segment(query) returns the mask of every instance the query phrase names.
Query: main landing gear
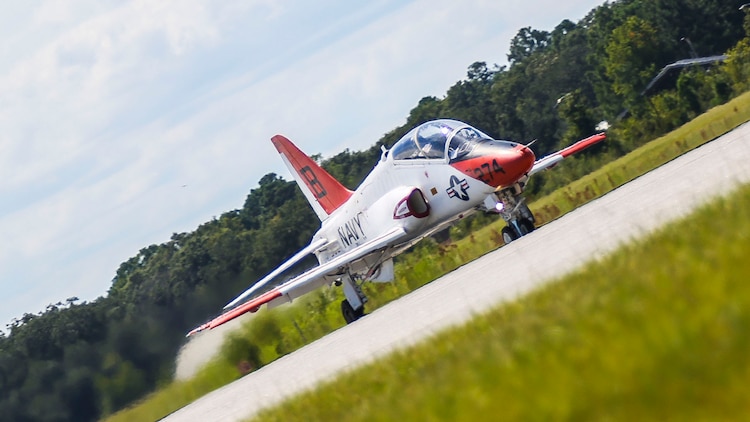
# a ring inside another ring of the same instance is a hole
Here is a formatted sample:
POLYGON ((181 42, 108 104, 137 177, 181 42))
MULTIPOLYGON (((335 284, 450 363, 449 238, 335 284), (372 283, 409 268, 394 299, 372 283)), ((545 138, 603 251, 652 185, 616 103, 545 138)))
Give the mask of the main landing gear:
POLYGON ((364 315, 364 306, 360 306, 359 310, 355 310, 349 302, 348 300, 344 299, 341 303, 341 309, 343 317, 347 324, 349 324, 355 321, 364 315))
POLYGON ((364 314, 364 305, 367 301, 367 298, 362 291, 359 285, 349 274, 345 274, 341 279, 343 287, 344 294, 346 298, 341 303, 341 309, 343 317, 347 324, 351 323, 362 317, 364 314))
POLYGON ((503 219, 507 222, 507 226, 503 228, 501 232, 503 241, 507 244, 534 231, 535 229, 535 219, 521 194, 522 188, 519 184, 494 194, 490 199, 495 199, 494 211, 500 214, 503 219))

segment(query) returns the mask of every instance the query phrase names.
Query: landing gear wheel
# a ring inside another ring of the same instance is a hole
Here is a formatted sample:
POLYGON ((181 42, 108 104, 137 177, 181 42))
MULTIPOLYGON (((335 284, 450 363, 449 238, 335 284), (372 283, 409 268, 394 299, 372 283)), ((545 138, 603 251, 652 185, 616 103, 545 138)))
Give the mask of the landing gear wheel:
POLYGON ((360 318, 364 315, 364 306, 361 306, 358 310, 354 310, 348 300, 343 300, 341 303, 341 308, 342 314, 347 324, 349 324, 355 321, 360 318))
POLYGON ((518 224, 521 230, 523 236, 530 233, 533 232, 535 228, 533 223, 528 219, 526 218, 522 218, 524 219, 519 220, 518 224))
POLYGON ((507 226, 503 228, 501 232, 503 240, 504 240, 505 244, 509 244, 510 243, 514 240, 518 239, 519 237, 515 230, 509 226, 507 226))

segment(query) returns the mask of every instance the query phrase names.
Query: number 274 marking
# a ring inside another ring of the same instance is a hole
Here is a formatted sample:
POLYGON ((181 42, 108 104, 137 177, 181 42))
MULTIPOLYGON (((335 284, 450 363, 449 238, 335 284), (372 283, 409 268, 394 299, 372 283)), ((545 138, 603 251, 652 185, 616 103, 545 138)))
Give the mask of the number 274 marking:
POLYGON ((505 174, 505 171, 502 167, 498 162, 497 159, 493 159, 491 164, 487 162, 480 165, 482 166, 473 169, 476 178, 487 184, 494 182, 494 178, 496 173, 501 173, 505 174))

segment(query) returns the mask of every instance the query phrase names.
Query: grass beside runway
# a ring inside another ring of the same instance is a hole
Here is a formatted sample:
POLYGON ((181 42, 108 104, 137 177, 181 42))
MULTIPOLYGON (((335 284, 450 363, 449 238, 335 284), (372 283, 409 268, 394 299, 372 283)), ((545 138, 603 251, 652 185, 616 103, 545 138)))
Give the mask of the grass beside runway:
POLYGON ((750 91, 727 103, 713 108, 677 129, 655 140, 648 143, 624 156, 605 165, 598 170, 577 180, 545 197, 530 205, 539 224, 548 222, 566 213, 591 200, 601 196, 626 183, 670 161, 681 155, 714 139, 750 120, 750 91))
MULTIPOLYGON (((540 224, 548 222, 591 200, 603 195, 619 186, 736 127, 750 119, 750 91, 721 106, 715 107, 684 126, 648 144, 530 205, 540 224)), ((323 289, 294 303, 270 311, 265 309, 256 315, 259 323, 245 326, 246 337, 258 343, 260 364, 265 364, 314 340, 344 325, 338 305, 341 298, 340 289, 328 290, 323 289)), ((397 280, 392 283, 378 284, 368 283, 364 286, 369 297, 368 309, 373 310, 498 247, 502 242, 500 231, 504 223, 499 221, 476 231, 468 237, 447 248, 424 241, 418 254, 403 254, 396 264, 397 280)), ((207 365, 193 379, 169 383, 139 403, 108 417, 108 421, 153 420, 158 419, 184 406, 219 387, 239 378, 240 373, 231 356, 231 349, 238 349, 242 342, 236 338, 224 345, 222 356, 207 365)))
POLYGON ((736 420, 750 417, 750 335, 750 184, 658 232, 512 303, 506 303, 462 326, 445 331, 430 340, 342 376, 312 392, 292 398, 256 418, 263 421, 332 420, 736 420))

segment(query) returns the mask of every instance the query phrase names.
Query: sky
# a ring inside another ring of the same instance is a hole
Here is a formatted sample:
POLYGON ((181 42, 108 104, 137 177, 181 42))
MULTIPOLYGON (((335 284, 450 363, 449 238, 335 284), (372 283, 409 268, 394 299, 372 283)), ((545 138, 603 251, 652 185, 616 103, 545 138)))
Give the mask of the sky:
POLYGON ((405 121, 410 111, 425 96, 443 97, 450 86, 465 78, 468 66, 477 61, 505 65, 510 39, 524 26, 550 31, 564 19, 578 21, 604 0, 414 0, 410 1, 194 0, 33 0, 4 3, 0 21, 0 304, 0 328, 26 313, 42 312, 47 305, 75 297, 88 302, 106 294, 119 265, 149 245, 167 242, 174 233, 188 232, 228 211, 241 208, 247 195, 263 175, 273 172, 292 180, 269 140, 276 133, 287 135, 306 153, 329 157, 343 150, 363 150, 405 121))

